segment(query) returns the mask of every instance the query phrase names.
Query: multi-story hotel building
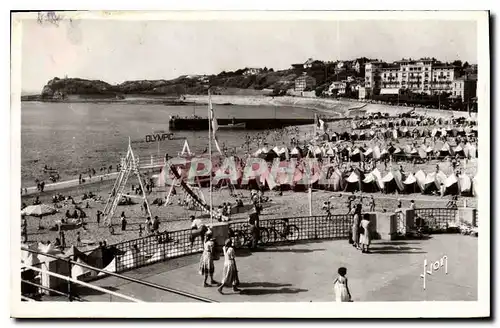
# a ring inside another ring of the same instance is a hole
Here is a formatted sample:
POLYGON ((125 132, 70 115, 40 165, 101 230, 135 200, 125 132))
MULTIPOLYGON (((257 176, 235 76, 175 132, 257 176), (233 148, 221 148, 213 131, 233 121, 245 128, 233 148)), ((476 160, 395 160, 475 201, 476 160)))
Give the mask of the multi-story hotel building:
POLYGON ((458 76, 458 68, 440 63, 437 60, 428 58, 423 58, 419 60, 401 60, 390 64, 383 62, 370 62, 365 65, 365 87, 370 89, 375 93, 384 93, 384 90, 391 89, 407 90, 414 93, 432 94, 451 93, 452 89, 452 83, 458 76))

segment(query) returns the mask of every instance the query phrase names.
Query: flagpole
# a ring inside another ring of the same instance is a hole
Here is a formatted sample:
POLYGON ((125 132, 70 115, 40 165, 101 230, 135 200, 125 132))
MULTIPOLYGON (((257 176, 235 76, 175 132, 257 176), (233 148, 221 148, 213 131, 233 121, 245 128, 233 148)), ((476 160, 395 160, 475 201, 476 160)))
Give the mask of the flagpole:
MULTIPOLYGON (((210 87, 208 90, 209 105, 208 108, 209 128, 208 138, 209 142, 208 150, 209 152, 210 163, 212 163, 211 139, 212 122, 213 118, 211 114, 212 110, 211 109, 212 103, 211 105, 211 100, 210 87)), ((212 205, 212 173, 210 170, 209 189, 209 200, 210 220, 211 224, 213 224, 212 205)))

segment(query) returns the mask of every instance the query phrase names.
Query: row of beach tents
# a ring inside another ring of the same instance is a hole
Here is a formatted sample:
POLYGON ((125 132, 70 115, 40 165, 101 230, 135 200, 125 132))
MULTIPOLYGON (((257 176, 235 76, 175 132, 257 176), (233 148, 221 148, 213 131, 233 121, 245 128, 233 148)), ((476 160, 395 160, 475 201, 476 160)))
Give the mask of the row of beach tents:
POLYGON ((284 147, 275 147, 271 149, 263 147, 256 151, 253 156, 261 158, 267 161, 272 161, 276 158, 283 160, 287 160, 291 158, 301 158, 305 157, 312 158, 326 158, 335 156, 348 157, 351 161, 356 162, 363 161, 367 159, 383 160, 387 158, 391 155, 400 159, 406 158, 411 159, 417 158, 422 159, 433 157, 443 158, 449 156, 472 159, 478 157, 478 151, 476 146, 471 143, 461 143, 454 147, 450 146, 449 142, 436 142, 433 147, 423 144, 419 147, 408 145, 401 148, 392 144, 382 149, 377 145, 373 147, 360 147, 341 146, 330 143, 325 143, 321 146, 310 146, 306 148, 302 148, 298 146, 291 149, 284 147))
POLYGON ((426 174, 421 170, 415 173, 411 173, 405 176, 400 171, 396 170, 389 172, 383 177, 378 169, 365 174, 356 169, 347 176, 343 176, 337 169, 331 174, 337 176, 339 181, 345 180, 344 186, 339 183, 333 190, 338 186, 339 190, 350 191, 377 192, 380 191, 386 193, 417 193, 428 194, 439 193, 443 190, 444 195, 452 195, 477 196, 477 177, 472 178, 465 174, 456 175, 454 172, 448 176, 441 171, 426 174))
POLYGON ((422 129, 410 129, 406 127, 402 127, 398 128, 373 128, 368 131, 350 131, 352 132, 345 131, 341 133, 333 132, 329 134, 329 139, 332 141, 345 140, 343 141, 356 140, 369 140, 375 137, 386 139, 411 138, 428 137, 444 137, 473 136, 477 137, 478 133, 477 127, 444 128, 422 129))
POLYGON ((394 119, 372 120, 368 119, 368 120, 351 121, 351 129, 365 129, 371 127, 385 127, 408 126, 422 126, 445 125, 458 125, 473 126, 477 125, 476 119, 470 118, 447 119, 439 118, 434 118, 430 117, 424 118, 419 117, 417 118, 404 118, 394 119))

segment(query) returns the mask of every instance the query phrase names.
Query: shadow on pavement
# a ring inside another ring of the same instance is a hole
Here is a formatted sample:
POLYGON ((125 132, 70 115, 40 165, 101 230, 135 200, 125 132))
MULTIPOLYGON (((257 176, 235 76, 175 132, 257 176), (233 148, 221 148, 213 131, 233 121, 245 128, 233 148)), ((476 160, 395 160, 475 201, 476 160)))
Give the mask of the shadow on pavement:
POLYGON ((397 247, 387 246, 385 247, 378 247, 374 248, 370 247, 369 251, 373 254, 422 254, 427 252, 421 251, 420 252, 421 248, 409 247, 397 247))
POLYGON ((302 292, 306 292, 309 290, 305 289, 293 288, 283 287, 285 288, 273 289, 266 289, 262 288, 254 289, 242 289, 240 293, 242 295, 254 295, 254 296, 258 295, 279 294, 296 294, 302 292))
MULTIPOLYGON (((76 288, 76 294, 79 296, 102 295, 106 294, 105 293, 97 290, 86 287, 82 287, 80 286, 76 288)), ((109 286, 98 286, 105 289, 106 289, 110 291, 117 291, 120 289, 115 287, 109 286)))
POLYGON ((395 241, 379 242, 375 241, 372 245, 404 245, 417 244, 421 244, 417 242, 395 241))
POLYGON ((262 252, 268 252, 287 253, 308 253, 318 251, 324 251, 327 249, 321 248, 317 249, 263 249, 262 252))
POLYGON ((271 288, 282 287, 286 287, 293 286, 290 284, 273 283, 267 282, 248 282, 244 283, 241 283, 237 286, 242 288, 255 287, 262 287, 271 288))

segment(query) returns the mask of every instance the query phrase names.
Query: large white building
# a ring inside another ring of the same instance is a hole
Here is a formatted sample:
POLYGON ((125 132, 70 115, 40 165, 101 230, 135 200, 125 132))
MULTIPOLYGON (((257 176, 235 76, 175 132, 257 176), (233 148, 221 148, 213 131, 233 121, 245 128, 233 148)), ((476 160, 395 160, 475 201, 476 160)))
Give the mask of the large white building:
POLYGON ((390 64, 383 62, 370 62, 365 65, 365 87, 372 89, 375 93, 382 89, 394 89, 407 90, 414 93, 432 94, 451 93, 452 89, 452 83, 458 76, 458 68, 453 66, 448 66, 438 62, 437 60, 428 58, 423 58, 418 60, 408 60, 404 59, 390 64))

